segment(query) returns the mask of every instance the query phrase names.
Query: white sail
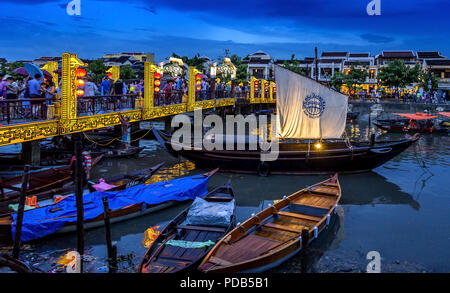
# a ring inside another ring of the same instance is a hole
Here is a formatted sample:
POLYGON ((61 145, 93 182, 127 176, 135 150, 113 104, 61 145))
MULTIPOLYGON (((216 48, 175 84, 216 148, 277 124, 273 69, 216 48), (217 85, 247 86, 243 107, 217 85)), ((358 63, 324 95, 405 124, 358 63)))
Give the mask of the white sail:
POLYGON ((279 138, 299 138, 303 139, 340 138, 345 129, 347 110, 347 96, 331 89, 311 79, 276 65, 275 68, 277 111, 277 133, 279 138))

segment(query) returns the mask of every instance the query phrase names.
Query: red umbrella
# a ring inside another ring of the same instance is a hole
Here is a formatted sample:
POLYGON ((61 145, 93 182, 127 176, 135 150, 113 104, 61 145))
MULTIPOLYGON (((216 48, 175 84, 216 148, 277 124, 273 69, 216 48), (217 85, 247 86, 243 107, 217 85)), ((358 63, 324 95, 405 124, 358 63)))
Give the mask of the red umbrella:
MULTIPOLYGON (((25 68, 26 67, 20 67, 13 70, 13 72, 17 74, 24 75, 26 76, 29 75, 25 68)), ((52 79, 53 77, 49 72, 45 70, 41 70, 44 76, 44 78, 48 79, 52 79)))

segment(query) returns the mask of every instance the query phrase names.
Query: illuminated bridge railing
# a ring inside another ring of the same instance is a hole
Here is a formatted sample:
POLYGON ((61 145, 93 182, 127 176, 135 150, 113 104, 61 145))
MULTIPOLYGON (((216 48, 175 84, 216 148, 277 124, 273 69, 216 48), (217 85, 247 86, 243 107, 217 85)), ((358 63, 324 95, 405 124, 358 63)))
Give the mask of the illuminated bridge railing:
POLYGON ((9 99, 0 101, 0 123, 8 125, 11 124, 17 124, 34 122, 39 121, 45 121, 53 115, 49 113, 49 106, 54 104, 56 100, 55 98, 46 98, 38 99, 32 98, 34 99, 9 99))
POLYGON ((141 97, 136 94, 126 94, 124 95, 116 95, 94 96, 83 96, 78 98, 77 105, 77 115, 79 116, 94 115, 101 114, 131 110, 137 109, 136 104, 137 99, 141 97))

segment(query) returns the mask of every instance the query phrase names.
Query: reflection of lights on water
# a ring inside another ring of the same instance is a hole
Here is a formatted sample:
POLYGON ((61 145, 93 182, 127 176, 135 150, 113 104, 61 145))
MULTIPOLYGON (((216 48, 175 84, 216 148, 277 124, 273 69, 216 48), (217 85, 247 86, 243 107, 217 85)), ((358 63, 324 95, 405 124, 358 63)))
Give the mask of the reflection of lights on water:
POLYGON ((163 181, 166 181, 178 178, 178 177, 183 176, 189 174, 189 172, 195 169, 195 165, 193 162, 187 161, 182 163, 176 164, 168 168, 162 168, 158 173, 153 175, 150 179, 145 182, 145 184, 150 184, 163 181))

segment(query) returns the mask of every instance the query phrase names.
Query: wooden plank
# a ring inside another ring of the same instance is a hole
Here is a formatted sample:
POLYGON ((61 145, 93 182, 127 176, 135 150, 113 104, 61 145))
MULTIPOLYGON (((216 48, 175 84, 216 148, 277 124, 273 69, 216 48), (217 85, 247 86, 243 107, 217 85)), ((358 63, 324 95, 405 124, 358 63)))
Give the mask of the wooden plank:
POLYGON ((335 193, 330 193, 322 191, 313 190, 309 190, 307 191, 311 194, 323 195, 327 196, 331 196, 335 197, 339 194, 337 192, 335 193))
POLYGON ((302 231, 302 229, 298 229, 290 227, 284 226, 285 225, 280 225, 272 223, 267 223, 262 226, 264 227, 271 228, 273 229, 280 230, 293 233, 301 233, 302 231))
POLYGON ((275 214, 282 216, 290 217, 300 219, 314 221, 320 221, 321 219, 321 217, 313 216, 311 216, 303 214, 287 212, 280 211, 275 213, 275 214))
POLYGON ((198 231, 214 232, 223 233, 225 232, 225 228, 211 227, 192 226, 183 226, 179 225, 178 227, 177 225, 177 229, 191 230, 198 231))
POLYGON ((213 256, 212 255, 208 261, 215 264, 225 266, 231 265, 234 264, 230 262, 220 258, 213 256))

